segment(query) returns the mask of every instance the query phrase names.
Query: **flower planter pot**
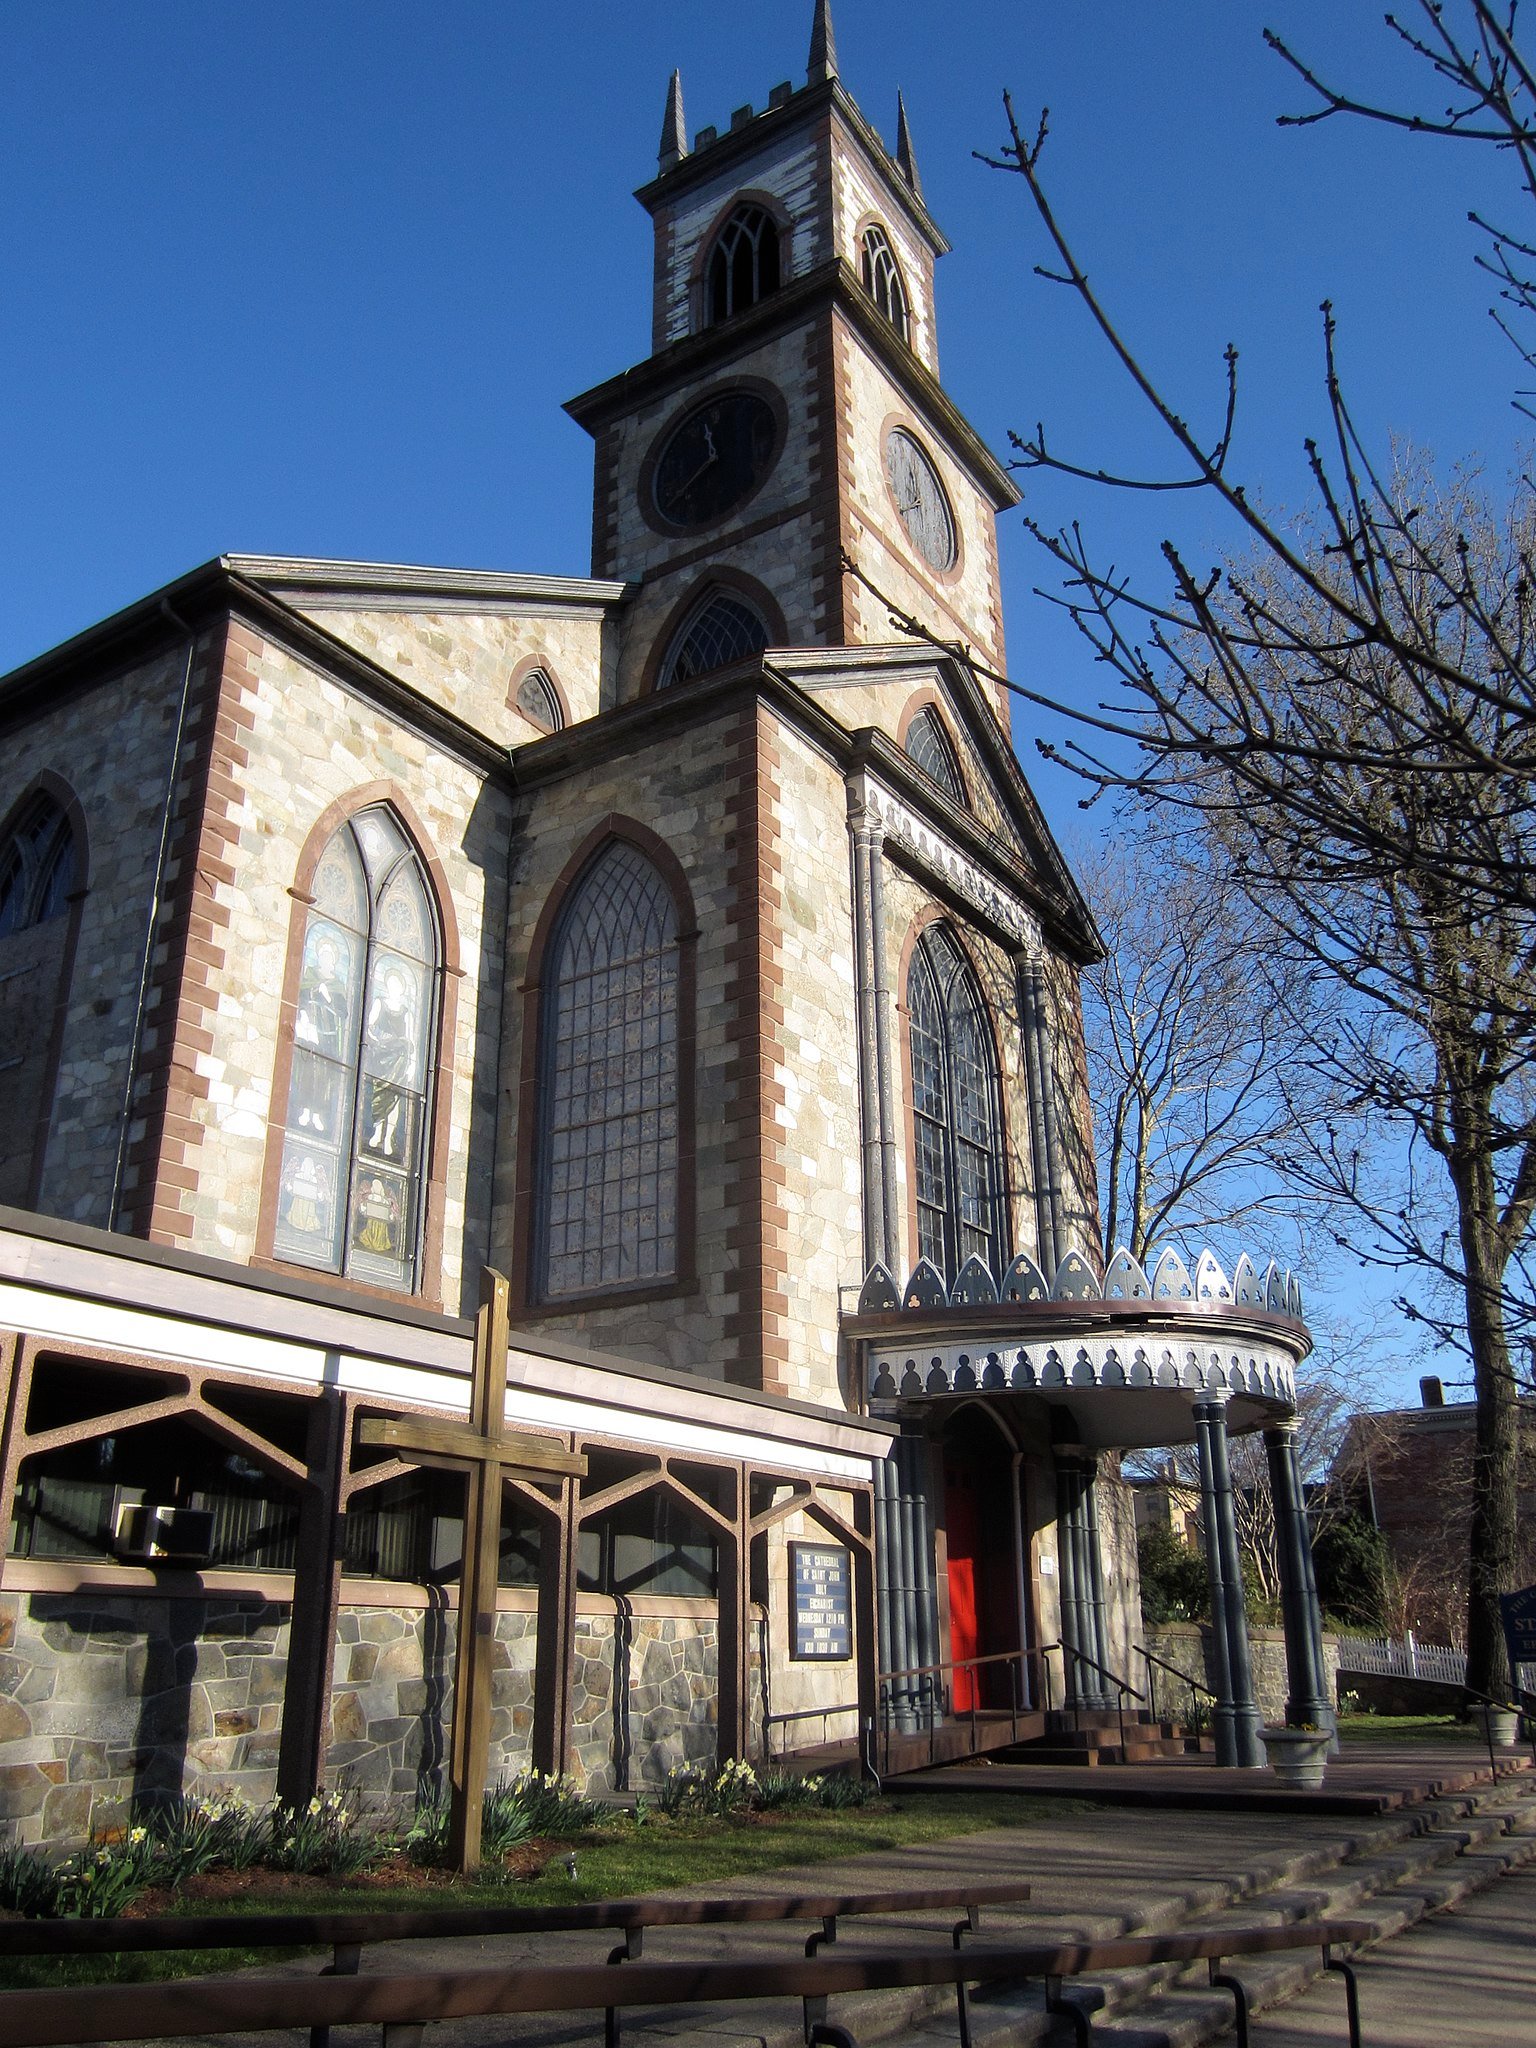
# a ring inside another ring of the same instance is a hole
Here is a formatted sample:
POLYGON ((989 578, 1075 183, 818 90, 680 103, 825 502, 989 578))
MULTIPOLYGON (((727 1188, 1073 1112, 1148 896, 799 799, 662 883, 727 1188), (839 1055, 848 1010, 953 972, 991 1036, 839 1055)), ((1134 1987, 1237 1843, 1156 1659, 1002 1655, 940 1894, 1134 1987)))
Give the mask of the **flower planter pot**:
POLYGON ((1472 1723, 1494 1748, 1512 1748, 1518 1740, 1519 1717, 1515 1711, 1493 1706, 1474 1705, 1471 1710, 1472 1723))
POLYGON ((1261 1731, 1268 1763, 1281 1783, 1301 1789, 1315 1789, 1323 1783, 1331 1736, 1327 1730, 1284 1727, 1265 1727, 1261 1731))

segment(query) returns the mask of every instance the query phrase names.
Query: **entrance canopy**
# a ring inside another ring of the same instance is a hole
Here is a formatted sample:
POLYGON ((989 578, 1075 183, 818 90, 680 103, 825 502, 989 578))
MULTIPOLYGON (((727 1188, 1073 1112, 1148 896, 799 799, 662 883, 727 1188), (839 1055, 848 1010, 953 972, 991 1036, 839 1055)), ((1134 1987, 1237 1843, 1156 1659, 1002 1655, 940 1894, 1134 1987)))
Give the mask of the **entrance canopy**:
POLYGON ((1229 1431, 1251 1431, 1287 1417, 1295 1407, 1295 1368, 1311 1349, 1297 1281, 1272 1263, 1261 1273, 1245 1255, 1230 1278, 1208 1250, 1196 1263, 1194 1279, 1176 1252, 1167 1251, 1147 1271, 1126 1252, 1118 1253, 1102 1280, 1077 1252, 1063 1260, 1051 1285, 1024 1254, 1013 1260, 999 1287, 978 1260, 969 1261, 950 1288, 933 1265, 922 1261, 903 1289, 878 1265, 865 1280, 857 1312, 843 1320, 857 1397, 868 1413, 889 1415, 989 1396, 1000 1407, 1060 1407, 1071 1420, 1067 1435, 1089 1449, 1160 1446, 1195 1439, 1194 1403, 1215 1396, 1226 1399, 1229 1431))

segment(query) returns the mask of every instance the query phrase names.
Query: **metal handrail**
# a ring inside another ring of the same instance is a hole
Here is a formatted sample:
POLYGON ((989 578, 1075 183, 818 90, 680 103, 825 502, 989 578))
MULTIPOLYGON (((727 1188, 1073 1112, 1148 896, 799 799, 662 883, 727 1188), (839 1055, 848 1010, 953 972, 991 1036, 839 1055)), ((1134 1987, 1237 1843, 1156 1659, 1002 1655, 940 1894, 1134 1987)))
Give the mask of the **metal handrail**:
POLYGON ((1212 1689, 1186 1672, 1142 1646, 1137 1644, 1136 1651, 1149 1665, 1148 1684, 1151 1710, 1156 1717, 1155 1684, 1151 1676, 1150 1667, 1156 1666, 1186 1683, 1190 1687, 1192 1715, 1195 1738, 1198 1744, 1202 1736, 1202 1716, 1198 1695, 1203 1694, 1214 1704, 1218 1697, 1212 1689))
MULTIPOLYGON (((903 1668, 876 1674, 876 1689, 880 1723, 885 1742, 885 1765, 889 1773, 892 1714, 897 1710, 891 1696, 893 1682, 901 1680, 940 1680, 931 1690, 938 1695, 938 1711, 954 1717, 953 1684, 942 1684, 945 1675, 997 1664, 1009 1665, 1012 1696, 1010 1710, 1013 1740, 1018 1740, 1019 1715, 1027 1708, 1020 1683, 1021 1672, 1028 1660, 1041 1662, 1048 1712, 1050 1708, 1051 1689, 1049 1665, 1038 1648, 1024 1647, 1014 1650, 903 1668)), ((977 1701, 974 1688, 968 1712, 970 1728, 970 1755, 979 1754, 977 1701)), ((937 1760, 937 1716, 930 1710, 928 1726, 930 1764, 937 1760)))
POLYGON ((1063 1654, 1086 1664, 1102 1678, 1107 1680, 1117 1687, 1116 1709, 1122 1754, 1126 1747, 1124 1704, 1127 1694, 1145 1706, 1149 1704, 1145 1696, 1126 1679, 1100 1663, 1088 1653, 1073 1646, 1058 1644, 1051 1647, 1062 1648, 1063 1654))

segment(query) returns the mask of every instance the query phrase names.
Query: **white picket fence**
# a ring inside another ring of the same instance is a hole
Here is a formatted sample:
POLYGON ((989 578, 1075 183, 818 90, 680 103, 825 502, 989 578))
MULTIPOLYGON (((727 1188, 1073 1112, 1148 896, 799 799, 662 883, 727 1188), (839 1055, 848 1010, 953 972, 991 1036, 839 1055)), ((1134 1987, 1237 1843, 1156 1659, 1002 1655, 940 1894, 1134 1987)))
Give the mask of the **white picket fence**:
MULTIPOLYGON (((1419 1643, 1410 1631, 1403 1639, 1338 1637, 1338 1668, 1340 1672, 1407 1677, 1458 1685, 1466 1684, 1467 1653, 1450 1645, 1419 1643)), ((1516 1668, 1516 1683, 1536 1693, 1536 1665, 1522 1664, 1516 1668)))
POLYGON ((1466 1652, 1449 1645, 1422 1644, 1410 1632, 1403 1639, 1338 1637, 1338 1667, 1340 1671, 1424 1679, 1460 1685, 1466 1683, 1466 1652))

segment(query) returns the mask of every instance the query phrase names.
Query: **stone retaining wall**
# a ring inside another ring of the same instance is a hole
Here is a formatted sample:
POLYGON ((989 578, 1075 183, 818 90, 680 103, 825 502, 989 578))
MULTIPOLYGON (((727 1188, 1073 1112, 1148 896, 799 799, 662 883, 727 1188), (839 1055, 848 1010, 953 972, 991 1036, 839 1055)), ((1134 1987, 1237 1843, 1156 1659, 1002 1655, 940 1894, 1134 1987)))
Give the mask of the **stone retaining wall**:
MULTIPOLYGON (((1285 1723, 1287 1680, 1283 1632, 1276 1628, 1250 1628, 1249 1637, 1255 1695, 1262 1719, 1267 1725, 1285 1723)), ((1209 1626, 1194 1624, 1166 1624, 1160 1628, 1148 1628, 1144 1637, 1148 1651, 1215 1690, 1216 1685, 1209 1626)), ((1189 1717, 1189 1696, 1168 1673, 1158 1671, 1156 1700, 1161 1713, 1183 1721, 1189 1717)), ((1325 1696, 1331 1700, 1337 1696, 1337 1640, 1325 1634, 1323 1641, 1325 1668, 1325 1696)), ((1208 1711, 1209 1702, 1203 1702, 1202 1711, 1208 1711)))
MULTIPOLYGON (((0 1840, 75 1841, 140 1797, 217 1787, 238 1789, 258 1805, 273 1798, 287 1660, 289 1606, 253 1595, 207 1593, 177 1597, 138 1590, 122 1593, 0 1593, 0 1840)), ((571 1774, 594 1793, 659 1785, 674 1765, 713 1758, 717 1736, 718 1619, 705 1603, 666 1602, 666 1613, 633 1612, 632 1603, 584 1601, 575 1626, 571 1774)), ((409 1807, 421 1786, 445 1789, 455 1629, 452 1609, 344 1605, 337 1625, 327 1782, 356 1789, 372 1806, 409 1807)), ((493 1676, 490 1776, 514 1775, 531 1764, 536 1627, 533 1613, 508 1608, 498 1615, 493 1676)), ((760 1738, 760 1673, 753 1655, 754 1746, 760 1738)))

